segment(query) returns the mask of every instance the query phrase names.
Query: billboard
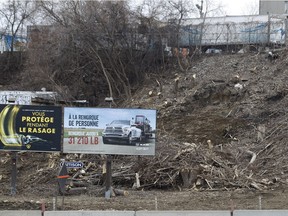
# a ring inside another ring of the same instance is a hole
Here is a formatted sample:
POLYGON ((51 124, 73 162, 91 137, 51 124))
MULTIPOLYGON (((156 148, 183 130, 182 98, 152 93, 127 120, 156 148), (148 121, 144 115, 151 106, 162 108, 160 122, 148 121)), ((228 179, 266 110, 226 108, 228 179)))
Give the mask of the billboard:
POLYGON ((126 109, 104 108, 87 108, 65 107, 64 110, 64 124, 63 147, 63 153, 108 154, 135 155, 155 155, 156 124, 156 110, 148 109, 126 109))
POLYGON ((40 152, 61 151, 62 120, 62 108, 53 106, 42 106, 20 105, 8 105, 0 104, 0 150, 19 151, 35 151, 40 152))

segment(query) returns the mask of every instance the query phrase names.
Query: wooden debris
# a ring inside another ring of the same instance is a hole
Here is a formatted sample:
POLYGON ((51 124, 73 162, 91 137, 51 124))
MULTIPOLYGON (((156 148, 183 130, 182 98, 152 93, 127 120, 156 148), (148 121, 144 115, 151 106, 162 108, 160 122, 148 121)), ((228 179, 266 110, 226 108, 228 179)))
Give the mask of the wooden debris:
POLYGON ((261 186, 255 182, 251 182, 250 186, 253 188, 257 189, 258 190, 262 190, 261 186))
POLYGON ((265 125, 261 124, 262 125, 258 125, 257 130, 257 141, 263 142, 261 141, 263 141, 265 137, 265 133, 266 129, 265 125))
POLYGON ((192 186, 195 182, 197 178, 198 172, 199 171, 191 169, 185 168, 183 169, 181 169, 180 172, 183 182, 183 186, 184 188, 188 188, 192 186))
POLYGON ((137 189, 140 188, 141 185, 140 184, 139 173, 135 173, 135 181, 132 187, 133 189, 137 189))
POLYGON ((157 84, 158 84, 160 94, 162 91, 163 93, 163 87, 161 83, 156 79, 157 84))
POLYGON ((112 188, 112 189, 114 196, 128 196, 129 194, 129 192, 125 190, 118 189, 112 188))
POLYGON ((255 162, 256 158, 256 154, 254 152, 247 150, 246 151, 247 153, 251 155, 252 155, 251 159, 249 163, 249 165, 255 162))

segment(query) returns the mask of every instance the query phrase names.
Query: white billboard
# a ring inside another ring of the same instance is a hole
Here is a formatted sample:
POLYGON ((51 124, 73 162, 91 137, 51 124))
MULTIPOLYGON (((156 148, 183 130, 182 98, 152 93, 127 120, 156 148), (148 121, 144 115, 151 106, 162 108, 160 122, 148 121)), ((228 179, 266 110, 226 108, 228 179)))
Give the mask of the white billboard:
POLYGON ((75 153, 98 154, 110 154, 133 155, 155 155, 156 123, 156 110, 150 109, 126 109, 104 108, 88 108, 64 107, 64 125, 63 148, 63 153, 75 153))

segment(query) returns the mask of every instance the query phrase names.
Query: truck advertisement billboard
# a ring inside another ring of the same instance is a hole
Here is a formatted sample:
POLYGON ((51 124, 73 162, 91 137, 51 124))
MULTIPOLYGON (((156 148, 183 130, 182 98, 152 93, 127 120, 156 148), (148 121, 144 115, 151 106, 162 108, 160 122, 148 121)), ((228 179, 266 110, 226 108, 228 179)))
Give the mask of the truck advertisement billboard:
POLYGON ((54 106, 42 106, 20 105, 8 105, 0 104, 0 150, 15 151, 27 151, 48 152, 61 151, 62 117, 62 108, 54 106))
POLYGON ((148 109, 127 109, 105 108, 87 108, 65 107, 64 110, 64 119, 63 152, 68 153, 105 154, 138 155, 155 155, 156 116, 156 110, 148 109))

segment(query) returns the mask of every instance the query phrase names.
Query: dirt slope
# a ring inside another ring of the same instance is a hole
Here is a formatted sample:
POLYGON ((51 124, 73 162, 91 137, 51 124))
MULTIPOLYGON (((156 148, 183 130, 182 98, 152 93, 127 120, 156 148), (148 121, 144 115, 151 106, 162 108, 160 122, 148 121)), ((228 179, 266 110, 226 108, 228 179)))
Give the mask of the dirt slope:
MULTIPOLYGON (((102 194, 98 190, 102 183, 100 178, 97 184, 90 184, 90 192, 70 199, 83 199, 92 204, 82 208, 89 209, 133 209, 132 205, 126 203, 133 203, 136 209, 155 209, 155 204, 152 200, 157 196, 159 201, 164 203, 161 208, 166 209, 224 209, 229 208, 230 199, 235 200, 239 208, 257 208, 257 202, 259 194, 267 200, 266 208, 285 208, 285 189, 288 177, 288 163, 286 159, 287 147, 287 105, 288 57, 286 50, 279 53, 279 58, 271 60, 267 58, 267 53, 226 54, 204 55, 192 62, 192 66, 185 71, 175 70, 170 70, 156 76, 148 77, 143 86, 135 93, 133 100, 125 102, 120 106, 125 107, 157 108, 158 112, 157 121, 157 153, 155 157, 143 157, 140 162, 134 157, 117 157, 122 160, 114 163, 113 170, 124 174, 113 178, 115 187, 126 188, 131 194, 127 197, 117 197, 108 203, 101 198, 102 194), (133 176, 135 172, 139 172, 143 191, 131 191, 134 180, 133 176), (93 204, 94 196, 97 196, 98 205, 93 204), (184 190, 184 192, 170 192, 166 190, 184 190), (281 200, 277 203, 270 200, 281 200), (145 196, 150 197, 142 201, 145 196)), ((55 177, 57 163, 59 155, 30 154, 24 153, 19 156, 18 171, 18 197, 9 197, 10 189, 10 161, 7 153, 1 153, 0 182, 2 189, 0 193, 6 201, 0 204, 0 208, 37 208, 38 203, 33 202, 42 198, 46 199, 51 209, 51 198, 55 193, 56 182, 55 177), (25 195, 34 201, 25 203, 25 195)), ((97 156, 84 156, 83 160, 93 162, 96 168, 101 166, 97 156)), ((81 208, 68 203, 66 209, 77 209, 81 208)))
MULTIPOLYGON (((194 63, 192 68, 185 72, 175 72, 170 79, 165 77, 161 78, 162 84, 161 98, 154 96, 144 99, 139 97, 134 101, 139 101, 141 107, 146 99, 146 107, 156 106, 159 111, 158 122, 159 140, 166 136, 173 137, 173 142, 160 142, 159 151, 163 148, 162 144, 171 148, 169 154, 173 156, 179 154, 179 150, 186 149, 185 153, 179 155, 174 162, 176 168, 193 170, 193 166, 200 166, 201 170, 198 174, 207 183, 209 188, 237 187, 253 187, 264 188, 277 185, 278 181, 286 183, 287 174, 285 168, 287 166, 285 158, 286 151, 287 131, 287 72, 286 68, 288 61, 286 52, 282 52, 277 59, 271 60, 267 58, 267 54, 252 54, 218 55, 206 56, 194 63), (175 93, 175 79, 179 79, 178 89, 175 93), (187 146, 193 149, 187 152, 187 146)), ((154 88, 155 96, 160 88, 154 88)), ((151 87, 156 85, 155 80, 151 87)))

